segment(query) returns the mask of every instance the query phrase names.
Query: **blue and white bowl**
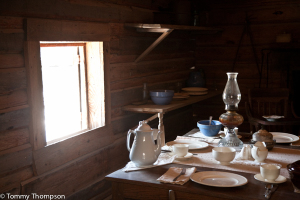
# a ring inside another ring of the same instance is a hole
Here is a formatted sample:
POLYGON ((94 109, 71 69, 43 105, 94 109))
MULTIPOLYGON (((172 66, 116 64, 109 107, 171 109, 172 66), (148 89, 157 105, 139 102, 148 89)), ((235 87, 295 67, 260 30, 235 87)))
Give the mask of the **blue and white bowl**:
POLYGON ((210 136, 208 137, 215 136, 218 134, 222 127, 222 123, 220 121, 214 120, 211 121, 211 125, 209 125, 209 120, 202 120, 197 122, 197 126, 199 127, 200 132, 204 134, 206 136, 210 136))
POLYGON ((153 90, 151 91, 150 92, 150 96, 152 101, 157 105, 166 105, 170 104, 171 100, 172 101, 174 94, 174 90, 153 90))

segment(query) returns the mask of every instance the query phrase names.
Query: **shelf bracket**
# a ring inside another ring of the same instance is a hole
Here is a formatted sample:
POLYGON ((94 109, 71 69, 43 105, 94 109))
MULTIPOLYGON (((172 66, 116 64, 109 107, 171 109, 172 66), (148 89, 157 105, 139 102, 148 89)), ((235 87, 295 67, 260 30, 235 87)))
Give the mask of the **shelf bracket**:
POLYGON ((163 116, 164 118, 163 114, 165 113, 158 113, 159 122, 158 129, 160 133, 161 131, 161 146, 165 146, 165 133, 163 121, 163 116))
POLYGON ((158 32, 163 31, 163 34, 158 38, 143 52, 135 61, 135 63, 139 62, 139 61, 152 51, 155 47, 169 35, 174 29, 162 29, 158 32))

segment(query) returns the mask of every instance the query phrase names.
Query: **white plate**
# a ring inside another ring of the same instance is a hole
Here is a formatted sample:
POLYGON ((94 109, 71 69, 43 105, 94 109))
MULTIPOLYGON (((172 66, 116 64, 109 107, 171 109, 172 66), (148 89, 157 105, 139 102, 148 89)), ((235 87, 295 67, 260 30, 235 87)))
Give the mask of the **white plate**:
POLYGON ((166 143, 166 145, 171 146, 174 144, 188 144, 189 146, 189 148, 190 150, 199 149, 207 148, 209 146, 208 143, 200 141, 197 141, 185 139, 186 140, 176 140, 169 142, 166 143))
POLYGON ((197 183, 210 186, 221 187, 235 187, 244 185, 248 182, 247 178, 237 174, 225 172, 215 171, 205 171, 201 172, 195 173, 189 178, 193 181, 197 183))
POLYGON ((189 94, 187 93, 174 93, 173 99, 182 99, 180 100, 185 99, 189 98, 189 94))
POLYGON ((277 140, 276 141, 276 143, 288 143, 295 142, 299 140, 299 137, 292 134, 277 132, 269 132, 273 135, 273 139, 277 140))
POLYGON ((275 121, 279 119, 284 118, 284 116, 271 115, 269 116, 264 116, 262 117, 269 121, 275 121))
POLYGON ((183 91, 194 92, 201 92, 208 91, 208 89, 207 88, 197 87, 185 87, 187 88, 182 88, 183 91))
POLYGON ((268 181, 264 179, 261 175, 262 174, 258 174, 254 175, 254 177, 255 179, 263 182, 268 183, 276 184, 285 182, 287 179, 283 176, 279 175, 279 177, 274 181, 268 181))
POLYGON ((194 155, 192 153, 188 153, 183 157, 176 156, 176 159, 179 160, 184 160, 192 157, 194 155))

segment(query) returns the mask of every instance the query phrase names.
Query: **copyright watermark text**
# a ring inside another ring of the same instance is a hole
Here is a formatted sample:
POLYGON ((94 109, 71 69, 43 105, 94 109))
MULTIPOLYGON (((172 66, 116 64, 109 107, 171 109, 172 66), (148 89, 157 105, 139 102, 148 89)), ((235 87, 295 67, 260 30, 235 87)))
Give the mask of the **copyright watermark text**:
POLYGON ((52 200, 61 199, 65 199, 65 195, 39 195, 36 193, 32 193, 29 195, 17 195, 9 193, 4 193, 0 194, 0 199, 4 199, 5 198, 10 199, 14 199, 19 200, 17 199, 24 200, 29 200, 30 196, 32 199, 41 200, 39 199, 46 200, 52 200))

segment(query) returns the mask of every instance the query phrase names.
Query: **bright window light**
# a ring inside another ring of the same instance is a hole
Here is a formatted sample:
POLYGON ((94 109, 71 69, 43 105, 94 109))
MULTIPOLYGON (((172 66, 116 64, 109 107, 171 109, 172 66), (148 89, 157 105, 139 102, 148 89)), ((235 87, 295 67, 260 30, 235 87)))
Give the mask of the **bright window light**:
POLYGON ((103 126, 105 122, 104 118, 105 114, 104 105, 104 89, 103 66, 103 52, 100 47, 102 43, 91 42, 86 44, 69 43, 45 44, 41 43, 41 53, 42 75, 44 101, 46 138, 47 144, 54 143, 75 134, 84 132, 91 129, 103 126), (89 50, 87 54, 86 46, 89 50), (87 60, 85 57, 87 55, 87 60))
MULTIPOLYGON (((82 106, 80 90, 80 79, 85 77, 85 75, 80 73, 80 67, 78 56, 77 54, 79 47, 73 46, 69 46, 67 47, 42 47, 41 50, 42 70, 45 116, 46 138, 47 142, 51 141, 58 138, 64 137, 73 133, 81 131, 87 128, 86 124, 82 123, 81 116, 82 107, 86 108, 86 104, 82 106)), ((84 70, 81 70, 83 74, 84 70)))

